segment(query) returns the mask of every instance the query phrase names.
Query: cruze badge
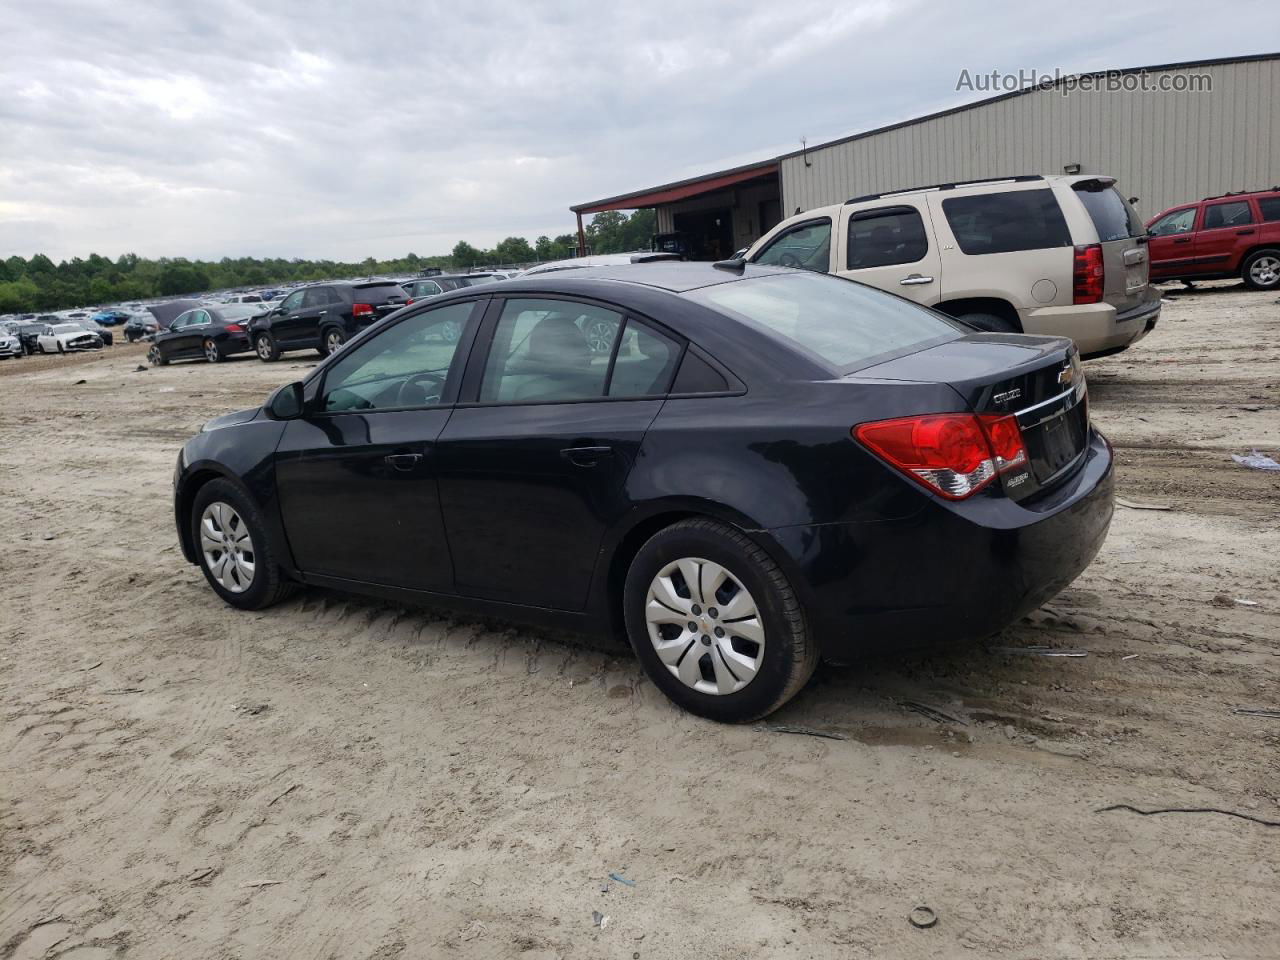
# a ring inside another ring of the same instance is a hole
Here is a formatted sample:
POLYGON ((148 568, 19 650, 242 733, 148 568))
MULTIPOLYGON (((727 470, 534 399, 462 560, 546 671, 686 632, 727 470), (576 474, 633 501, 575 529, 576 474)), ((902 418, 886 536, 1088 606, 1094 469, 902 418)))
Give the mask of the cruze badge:
POLYGON ((1021 390, 1017 387, 1004 392, 995 394, 991 397, 994 403, 1007 403, 1021 398, 1021 390))

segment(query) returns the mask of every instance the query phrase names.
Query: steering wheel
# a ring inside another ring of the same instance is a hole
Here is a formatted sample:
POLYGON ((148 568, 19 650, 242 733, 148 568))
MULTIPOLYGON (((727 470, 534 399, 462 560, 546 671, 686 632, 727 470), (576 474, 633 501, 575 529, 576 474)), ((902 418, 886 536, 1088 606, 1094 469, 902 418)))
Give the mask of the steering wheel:
POLYGON ((397 392, 397 406, 421 406, 439 402, 443 391, 444 376, 433 372, 421 372, 410 376, 402 382, 397 392))
POLYGON ((793 254, 789 252, 784 252, 779 257, 778 263, 780 266, 787 267, 797 268, 801 266, 801 261, 793 254))

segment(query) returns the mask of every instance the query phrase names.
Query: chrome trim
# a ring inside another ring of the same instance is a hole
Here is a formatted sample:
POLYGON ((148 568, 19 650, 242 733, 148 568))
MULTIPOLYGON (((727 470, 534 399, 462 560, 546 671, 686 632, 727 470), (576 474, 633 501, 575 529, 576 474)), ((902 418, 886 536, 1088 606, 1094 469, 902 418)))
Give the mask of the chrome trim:
POLYGON ((1019 428, 1030 428, 1041 424, 1072 409, 1084 396, 1086 389, 1085 383, 1081 383, 1070 387, 1062 393, 1026 408, 1014 412, 1014 416, 1018 418, 1019 428), (1061 407, 1030 422, 1023 420, 1027 415, 1055 404, 1060 404, 1061 407))

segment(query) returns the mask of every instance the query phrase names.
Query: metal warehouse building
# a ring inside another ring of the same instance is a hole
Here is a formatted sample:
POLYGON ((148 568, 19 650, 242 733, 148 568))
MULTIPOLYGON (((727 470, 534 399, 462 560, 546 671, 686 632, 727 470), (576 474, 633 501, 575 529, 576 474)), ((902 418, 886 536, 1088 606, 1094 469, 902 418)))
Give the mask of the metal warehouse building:
POLYGON ((1280 53, 1100 72, 1066 78, 836 140, 765 161, 573 206, 583 246, 582 216, 607 210, 656 208, 658 234, 683 233, 696 259, 717 259, 749 244, 786 216, 858 196, 920 186, 1020 174, 1096 173, 1114 176, 1145 219, 1176 203, 1234 191, 1265 188, 1280 182, 1280 53))

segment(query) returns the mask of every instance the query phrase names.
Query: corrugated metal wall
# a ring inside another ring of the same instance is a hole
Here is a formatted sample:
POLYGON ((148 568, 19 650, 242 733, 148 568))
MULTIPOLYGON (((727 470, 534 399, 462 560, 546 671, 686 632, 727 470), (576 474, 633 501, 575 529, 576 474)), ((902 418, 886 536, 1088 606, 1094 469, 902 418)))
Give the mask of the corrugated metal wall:
POLYGON ((1280 183, 1280 59, 1159 71, 1165 74, 1206 73, 1212 80, 1212 92, 1073 91, 1067 97, 1057 90, 1042 90, 808 152, 809 167, 799 155, 781 159, 783 216, 867 194, 941 182, 1025 173, 1056 174, 1068 163, 1080 163, 1084 172, 1114 175, 1124 195, 1140 197, 1138 209, 1144 219, 1174 204, 1235 190, 1264 188, 1280 183))

